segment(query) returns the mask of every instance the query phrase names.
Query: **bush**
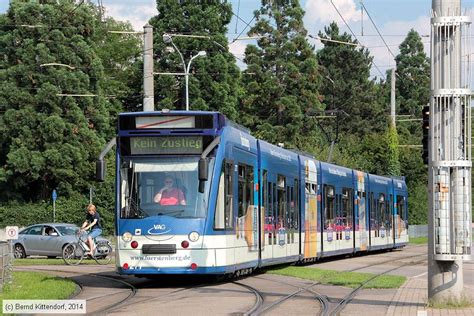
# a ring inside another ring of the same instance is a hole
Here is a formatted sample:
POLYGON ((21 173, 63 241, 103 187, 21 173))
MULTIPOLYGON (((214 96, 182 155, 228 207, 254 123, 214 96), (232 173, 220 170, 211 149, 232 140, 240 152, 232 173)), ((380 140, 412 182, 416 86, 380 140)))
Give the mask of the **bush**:
MULTIPOLYGON (((12 203, 0 206, 0 227, 15 225, 21 227, 39 223, 53 222, 53 206, 51 202, 43 201, 39 203, 28 203, 22 204, 16 203, 12 203)), ((63 199, 59 197, 56 201, 56 222, 72 223, 80 225, 85 221, 86 208, 89 202, 89 198, 80 195, 76 195, 67 199, 63 199)), ((110 203, 103 196, 101 200, 94 201, 101 216, 101 224, 104 230, 103 235, 114 235, 114 209, 110 207, 110 203), (100 203, 104 200, 104 206, 100 203)))

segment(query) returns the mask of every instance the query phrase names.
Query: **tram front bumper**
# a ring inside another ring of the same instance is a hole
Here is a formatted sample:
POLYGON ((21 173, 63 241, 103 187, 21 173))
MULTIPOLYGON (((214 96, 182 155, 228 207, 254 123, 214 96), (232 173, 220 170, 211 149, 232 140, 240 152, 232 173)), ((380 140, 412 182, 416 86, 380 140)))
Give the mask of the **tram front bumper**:
POLYGON ((116 263, 118 272, 122 274, 196 274, 219 273, 225 273, 225 267, 216 267, 216 253, 215 249, 198 249, 176 250, 176 254, 143 254, 141 250, 122 250, 116 252, 116 263))

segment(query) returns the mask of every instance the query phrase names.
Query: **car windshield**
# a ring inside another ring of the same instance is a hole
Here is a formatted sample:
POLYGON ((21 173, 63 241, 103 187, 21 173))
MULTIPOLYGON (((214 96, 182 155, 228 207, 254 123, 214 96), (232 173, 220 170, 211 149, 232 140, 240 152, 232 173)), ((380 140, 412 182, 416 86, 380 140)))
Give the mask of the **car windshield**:
POLYGON ((208 180, 204 184, 204 193, 199 193, 198 168, 199 157, 157 157, 155 158, 124 158, 120 165, 121 209, 120 218, 141 218, 164 215, 168 216, 193 218, 200 217, 205 217, 209 198, 210 180, 215 159, 210 159, 208 180))
POLYGON ((63 235, 74 235, 78 232, 79 228, 80 227, 74 226, 56 226, 56 228, 62 236, 63 235))

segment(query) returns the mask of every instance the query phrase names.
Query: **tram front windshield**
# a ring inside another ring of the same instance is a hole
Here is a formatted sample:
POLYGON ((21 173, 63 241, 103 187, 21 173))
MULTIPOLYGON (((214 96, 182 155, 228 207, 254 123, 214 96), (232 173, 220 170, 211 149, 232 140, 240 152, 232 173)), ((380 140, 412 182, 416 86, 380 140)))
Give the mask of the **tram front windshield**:
POLYGON ((120 208, 120 218, 145 218, 153 216, 170 216, 178 218, 198 218, 205 217, 208 205, 211 174, 213 169, 214 159, 210 158, 208 182, 206 180, 204 193, 199 193, 198 166, 199 157, 158 157, 154 158, 125 158, 120 161, 120 187, 121 191, 120 208))

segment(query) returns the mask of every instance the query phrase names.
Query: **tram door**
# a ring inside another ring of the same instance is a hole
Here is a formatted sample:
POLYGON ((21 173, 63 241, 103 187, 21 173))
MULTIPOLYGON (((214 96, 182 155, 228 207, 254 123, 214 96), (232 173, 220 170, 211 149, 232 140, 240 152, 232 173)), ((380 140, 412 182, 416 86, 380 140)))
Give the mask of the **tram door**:
POLYGON ((408 224, 407 226, 408 221, 407 204, 406 193, 401 191, 395 190, 395 196, 394 227, 394 240, 395 244, 398 243, 408 242, 408 224))
POLYGON ((304 259, 317 257, 321 250, 321 240, 318 236, 318 183, 317 179, 318 175, 318 170, 315 161, 311 160, 305 160, 305 184, 304 215, 304 222, 301 222, 301 229, 302 233, 301 237, 305 247, 302 250, 304 259))
POLYGON ((261 260, 266 261, 276 261, 289 255, 298 255, 299 249, 299 226, 298 221, 299 221, 297 209, 298 206, 297 195, 292 184, 284 175, 268 173, 266 170, 262 170, 262 203, 264 211, 264 217, 261 260))
POLYGON ((258 260, 259 255, 258 216, 258 195, 257 189, 258 185, 257 162, 256 156, 252 153, 236 148, 233 149, 234 167, 234 195, 235 199, 234 204, 234 212, 236 229, 235 254, 236 263, 254 261, 258 260))

